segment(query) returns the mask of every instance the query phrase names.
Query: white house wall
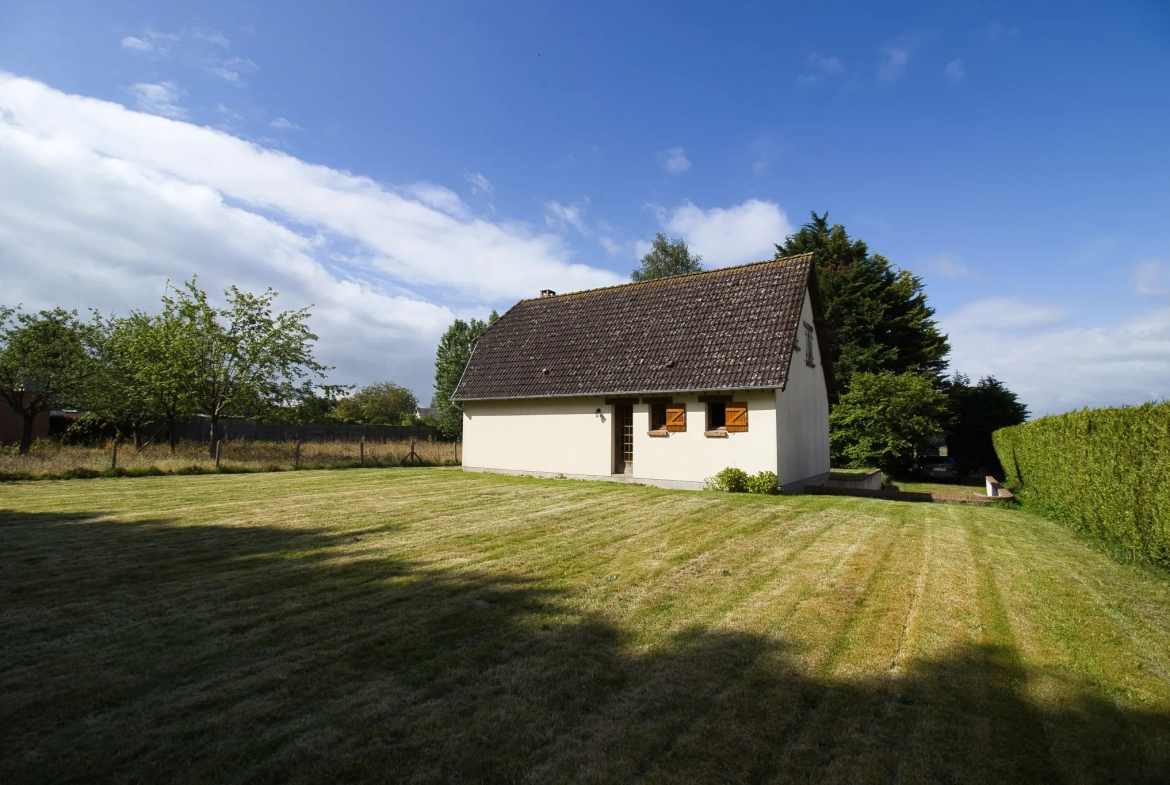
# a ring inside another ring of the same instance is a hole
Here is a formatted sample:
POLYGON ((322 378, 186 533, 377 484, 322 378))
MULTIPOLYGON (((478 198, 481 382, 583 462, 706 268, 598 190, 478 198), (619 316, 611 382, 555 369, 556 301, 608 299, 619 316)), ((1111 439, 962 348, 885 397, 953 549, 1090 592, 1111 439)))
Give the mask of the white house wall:
MULTIPOLYGON (((529 399, 514 401, 464 402, 463 464, 466 470, 592 479, 613 479, 614 442, 613 407, 600 398, 529 399)), ((706 404, 700 403, 696 394, 670 396, 674 402, 686 404, 688 430, 655 437, 648 436, 650 404, 633 404, 634 444, 634 472, 619 479, 669 487, 702 489, 705 480, 723 468, 734 466, 753 474, 763 470, 776 471, 776 397, 771 389, 734 394, 734 399, 748 404, 748 430, 719 437, 706 437, 706 404)))
POLYGON ((468 469, 493 470, 518 473, 551 474, 608 478, 612 470, 612 407, 607 407, 600 398, 531 399, 512 401, 473 401, 464 403, 463 464, 468 469), (603 411, 603 418, 595 413, 598 407, 603 411))
POLYGON ((828 398, 821 355, 821 348, 814 334, 813 349, 815 368, 806 365, 804 323, 813 324, 811 300, 806 290, 798 338, 802 351, 794 352, 785 389, 776 393, 778 483, 786 490, 802 490, 804 484, 822 484, 827 480, 830 469, 829 445, 828 398))
POLYGON ((634 405, 634 474, 636 481, 671 487, 701 488, 706 480, 724 468, 736 467, 753 474, 763 470, 776 471, 776 427, 775 398, 772 390, 734 393, 734 401, 747 403, 748 409, 748 431, 728 433, 723 437, 706 437, 706 404, 699 402, 697 394, 672 395, 672 401, 686 406, 687 428, 685 432, 672 432, 667 436, 649 436, 649 404, 634 405))

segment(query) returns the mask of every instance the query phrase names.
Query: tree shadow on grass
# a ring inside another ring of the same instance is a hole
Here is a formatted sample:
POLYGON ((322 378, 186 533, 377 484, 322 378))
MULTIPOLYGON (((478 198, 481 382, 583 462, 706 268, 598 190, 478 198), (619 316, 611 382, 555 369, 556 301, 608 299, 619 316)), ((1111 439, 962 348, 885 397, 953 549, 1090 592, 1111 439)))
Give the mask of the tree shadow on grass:
POLYGON ((0 780, 7 782, 281 782, 285 781, 500 782, 1020 781, 1165 781, 1170 765, 1170 716, 1121 708, 1084 685, 1062 685, 1063 701, 1041 707, 1024 696, 1030 680, 1059 677, 1024 669, 1008 648, 959 648, 942 660, 915 663, 908 672, 846 682, 801 672, 795 661, 800 642, 740 633, 687 629, 651 651, 638 648, 630 632, 578 609, 565 594, 516 576, 439 569, 386 556, 388 527, 349 530, 184 525, 166 520, 120 522, 95 514, 37 515, 0 512, 0 650, 5 666, 0 677, 0 780))

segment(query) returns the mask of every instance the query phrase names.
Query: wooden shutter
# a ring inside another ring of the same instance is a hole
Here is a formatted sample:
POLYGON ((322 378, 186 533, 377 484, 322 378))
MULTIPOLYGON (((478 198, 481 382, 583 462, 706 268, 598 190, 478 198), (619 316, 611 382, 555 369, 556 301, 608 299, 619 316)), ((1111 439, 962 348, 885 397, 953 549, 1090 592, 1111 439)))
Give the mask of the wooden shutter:
POLYGON ((680 404, 668 404, 666 407, 666 430, 674 432, 686 432, 686 410, 684 405, 680 404))
POLYGON ((748 428, 747 407, 746 403, 727 403, 725 407, 726 419, 725 430, 729 432, 747 432, 748 428))

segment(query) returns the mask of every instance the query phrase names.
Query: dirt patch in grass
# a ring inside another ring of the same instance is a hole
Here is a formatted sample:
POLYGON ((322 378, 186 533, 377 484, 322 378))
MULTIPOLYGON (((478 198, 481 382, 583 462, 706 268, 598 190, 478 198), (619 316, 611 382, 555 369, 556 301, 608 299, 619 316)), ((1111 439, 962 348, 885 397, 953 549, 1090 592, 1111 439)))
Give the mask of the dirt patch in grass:
POLYGON ((743 497, 569 481, 546 481, 426 469, 140 478, 134 482, 44 483, 0 486, 0 695, 0 781, 243 781, 552 782, 874 781, 1159 781, 1170 764, 1170 586, 1146 573, 1117 564, 1044 519, 1017 511, 829 497, 743 497))

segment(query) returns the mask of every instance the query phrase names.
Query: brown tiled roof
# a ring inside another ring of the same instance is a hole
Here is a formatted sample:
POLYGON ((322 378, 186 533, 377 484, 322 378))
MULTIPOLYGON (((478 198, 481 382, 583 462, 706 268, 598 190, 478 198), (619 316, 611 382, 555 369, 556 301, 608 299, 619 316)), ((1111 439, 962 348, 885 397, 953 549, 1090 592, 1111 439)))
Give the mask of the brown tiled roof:
MULTIPOLYGON (((819 299, 811 269, 811 253, 787 258, 669 278, 520 301, 480 337, 453 399, 466 400, 637 393, 728 390, 785 386, 806 286, 811 284, 818 337, 825 347, 819 299)), ((825 363, 825 372, 832 391, 832 374, 825 363)))

